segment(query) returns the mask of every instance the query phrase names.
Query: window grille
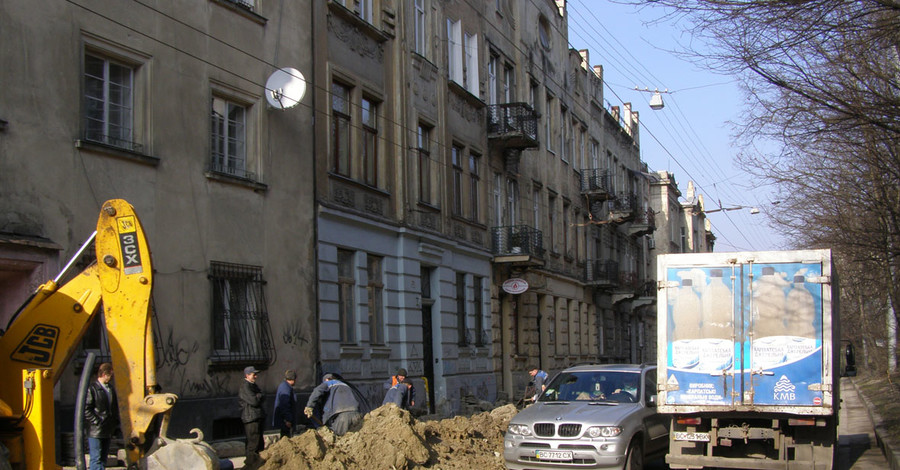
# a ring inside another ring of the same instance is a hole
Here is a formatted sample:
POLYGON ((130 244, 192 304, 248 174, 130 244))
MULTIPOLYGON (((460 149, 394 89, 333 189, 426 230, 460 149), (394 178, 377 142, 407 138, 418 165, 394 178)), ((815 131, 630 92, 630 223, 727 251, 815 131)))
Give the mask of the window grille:
POLYGON ((275 355, 263 288, 262 267, 218 262, 211 262, 209 276, 212 286, 213 351, 211 357, 212 363, 247 364, 267 365, 274 362, 275 355))

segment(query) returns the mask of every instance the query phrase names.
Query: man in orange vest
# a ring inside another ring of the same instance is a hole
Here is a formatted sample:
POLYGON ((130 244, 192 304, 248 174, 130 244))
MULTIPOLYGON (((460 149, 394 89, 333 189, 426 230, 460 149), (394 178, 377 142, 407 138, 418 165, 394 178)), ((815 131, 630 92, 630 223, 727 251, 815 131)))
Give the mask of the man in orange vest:
MULTIPOLYGON (((391 388, 407 378, 407 370, 404 368, 399 368, 396 374, 391 377, 391 388)), ((410 384, 408 392, 408 397, 409 407, 411 408, 415 406, 415 387, 410 384)))

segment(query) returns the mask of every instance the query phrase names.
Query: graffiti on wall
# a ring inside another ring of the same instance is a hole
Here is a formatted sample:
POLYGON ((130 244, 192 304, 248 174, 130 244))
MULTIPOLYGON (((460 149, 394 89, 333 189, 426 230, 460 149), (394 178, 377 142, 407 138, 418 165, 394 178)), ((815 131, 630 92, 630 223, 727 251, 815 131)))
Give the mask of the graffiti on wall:
POLYGON ((303 326, 299 320, 293 320, 285 329, 282 333, 282 337, 284 344, 299 347, 312 343, 303 326))

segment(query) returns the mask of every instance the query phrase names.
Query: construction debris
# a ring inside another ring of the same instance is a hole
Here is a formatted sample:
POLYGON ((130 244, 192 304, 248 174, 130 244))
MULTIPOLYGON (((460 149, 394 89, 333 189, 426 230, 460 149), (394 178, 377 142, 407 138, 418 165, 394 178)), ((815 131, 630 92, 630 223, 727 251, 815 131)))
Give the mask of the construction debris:
MULTIPOLYGON (((336 436, 326 427, 306 431, 289 439, 283 438, 264 450, 261 455, 266 461, 262 470, 300 470, 313 469, 332 470, 354 469, 367 470, 428 468, 438 470, 501 470, 505 468, 502 455, 503 435, 511 418, 518 412, 511 404, 465 417, 461 416, 440 420, 415 420, 410 413, 389 403, 367 414, 360 429, 340 437, 336 436)), ((467 409, 478 409, 486 405, 477 401, 467 404, 467 409)))

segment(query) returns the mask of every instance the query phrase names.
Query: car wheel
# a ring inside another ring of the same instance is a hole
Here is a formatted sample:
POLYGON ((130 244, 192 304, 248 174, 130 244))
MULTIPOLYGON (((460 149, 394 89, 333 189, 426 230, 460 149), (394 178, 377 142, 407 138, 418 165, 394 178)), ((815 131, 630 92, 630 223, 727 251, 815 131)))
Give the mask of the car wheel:
POLYGON ((639 440, 635 439, 630 443, 626 456, 626 461, 625 470, 643 470, 643 452, 642 445, 639 440))

